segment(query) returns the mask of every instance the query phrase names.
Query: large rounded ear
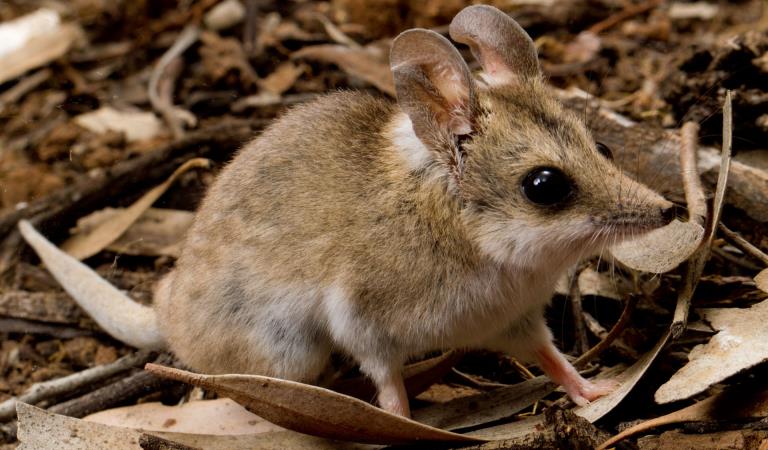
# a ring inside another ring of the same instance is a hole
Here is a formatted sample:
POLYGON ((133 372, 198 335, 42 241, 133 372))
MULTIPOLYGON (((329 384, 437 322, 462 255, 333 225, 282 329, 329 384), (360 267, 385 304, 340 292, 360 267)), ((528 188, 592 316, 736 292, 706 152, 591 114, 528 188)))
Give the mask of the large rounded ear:
POLYGON ((496 8, 488 5, 474 5, 465 8, 456 15, 449 26, 449 32, 452 39, 458 42, 467 44, 487 75, 496 83, 503 83, 512 82, 520 78, 529 78, 541 76, 541 72, 535 46, 531 38, 520 26, 515 20, 496 8))
POLYGON ((397 100, 400 107, 410 118, 416 135, 426 145, 435 150, 442 150, 445 145, 445 136, 456 138, 471 133, 473 129, 473 115, 475 111, 475 94, 474 83, 468 66, 454 46, 444 37, 432 31, 421 29, 412 29, 402 33, 393 41, 390 57, 390 62, 395 84, 397 100))

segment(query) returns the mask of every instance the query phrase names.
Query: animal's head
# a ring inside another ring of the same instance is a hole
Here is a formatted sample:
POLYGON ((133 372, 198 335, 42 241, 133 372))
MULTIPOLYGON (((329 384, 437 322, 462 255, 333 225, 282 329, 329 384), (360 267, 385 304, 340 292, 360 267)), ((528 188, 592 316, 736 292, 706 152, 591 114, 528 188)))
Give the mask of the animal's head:
POLYGON ((468 45, 483 70, 474 77, 456 48, 445 38, 434 32, 418 29, 403 32, 393 43, 391 62, 399 106, 409 117, 416 135, 450 178, 455 195, 460 196, 464 205, 463 215, 469 233, 484 252, 499 262, 527 266, 545 263, 555 257, 564 262, 595 251, 620 240, 663 226, 673 220, 672 204, 647 187, 629 178, 612 162, 610 150, 594 141, 584 123, 555 99, 543 80, 534 44, 526 32, 510 17, 493 7, 477 5, 464 8, 450 24, 450 35, 456 41, 468 45))

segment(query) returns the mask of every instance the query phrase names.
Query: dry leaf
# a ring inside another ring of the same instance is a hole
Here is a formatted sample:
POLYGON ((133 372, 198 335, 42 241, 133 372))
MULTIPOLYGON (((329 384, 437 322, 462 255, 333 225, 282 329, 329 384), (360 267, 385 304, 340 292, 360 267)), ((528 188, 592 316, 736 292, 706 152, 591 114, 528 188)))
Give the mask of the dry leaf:
POLYGON ((661 228, 652 231, 637 239, 620 243, 610 249, 613 256, 623 264, 633 269, 653 273, 665 273, 675 268, 690 257, 700 245, 704 234, 704 228, 696 223, 675 220, 669 224, 661 228))
MULTIPOLYGON (((80 450, 84 449, 141 450, 139 440, 143 433, 138 430, 95 423, 51 413, 27 404, 20 403, 17 407, 19 422, 18 436, 21 443, 19 450, 80 450)), ((248 450, 253 449, 276 450, 364 450, 373 448, 367 445, 346 443, 326 440, 289 431, 272 432, 257 434, 222 436, 218 435, 190 434, 157 431, 150 434, 195 448, 203 448, 207 450, 248 450)))
POLYGON ((522 420, 481 429, 467 433, 470 436, 490 441, 499 440, 510 440, 521 439, 533 433, 540 433, 545 423, 545 419, 543 415, 536 415, 538 416, 529 417, 522 420))
POLYGON ((105 410, 86 416, 82 420, 107 425, 141 429, 147 431, 164 431, 182 433, 221 435, 255 434, 273 431, 282 431, 281 427, 270 423, 248 411, 232 400, 227 398, 195 401, 176 406, 167 406, 157 402, 145 403, 105 410))
POLYGON ((153 138, 159 134, 161 129, 161 122, 152 112, 141 112, 119 111, 105 105, 97 110, 79 115, 74 118, 75 123, 80 126, 96 133, 102 134, 108 131, 114 131, 124 133, 126 140, 131 141, 136 141, 147 140, 153 138))
POLYGON ((749 308, 703 309, 698 312, 719 332, 713 336, 708 343, 694 347, 689 354, 689 362, 656 391, 655 400, 660 404, 685 399, 702 392, 712 385, 768 359, 768 330, 765 326, 768 321, 768 299, 749 308))
POLYGON ((210 166, 210 161, 202 158, 196 158, 186 162, 175 171, 166 181, 152 189, 130 206, 122 210, 107 221, 85 233, 72 236, 61 245, 61 249, 76 258, 81 260, 93 256, 122 235, 173 183, 178 177, 190 169, 198 167, 206 168, 210 166))
POLYGON ((430 406, 414 411, 414 420, 442 429, 455 430, 483 424, 510 417, 531 405, 555 390, 556 386, 547 377, 541 376, 514 385, 497 389, 490 392, 464 397, 444 403, 430 406))
POLYGON ((226 78, 234 72, 238 75, 238 80, 244 87, 249 87, 258 83, 258 76, 249 61, 246 53, 238 39, 227 37, 222 37, 213 31, 203 31, 200 35, 200 39, 203 44, 199 49, 202 65, 207 75, 212 81, 217 82, 226 78))
POLYGON ((278 65, 272 73, 263 79, 261 79, 257 82, 259 87, 272 94, 278 96, 291 88, 304 71, 304 66, 298 66, 291 62, 285 62, 278 65))
POLYGON ((335 42, 342 45, 353 48, 358 48, 361 46, 359 44, 348 36, 342 31, 325 16, 321 14, 317 14, 316 17, 322 24, 326 32, 331 39, 335 42))
POLYGON ((322 388, 295 382, 254 375, 202 375, 148 363, 145 369, 159 376, 205 388, 232 399, 271 422, 289 429, 316 436, 332 439, 356 442, 390 444, 403 444, 427 441, 458 442, 477 442, 477 439, 433 428, 403 417, 391 414, 360 400, 322 388))
POLYGON ((586 405, 575 409, 574 413, 584 418, 593 423, 614 409, 629 393, 648 369, 668 340, 670 336, 670 332, 666 332, 653 348, 640 358, 640 359, 614 379, 619 385, 609 394, 597 399, 586 405))
POLYGON ((138 440, 141 434, 139 431, 118 427, 109 427, 51 413, 24 403, 17 403, 19 450, 77 450, 89 448, 107 448, 111 450, 139 450, 138 440))
POLYGON ((82 34, 82 29, 72 24, 61 24, 58 12, 47 8, 43 8, 14 20, 0 24, 0 84, 13 79, 30 70, 47 64, 66 54, 75 42, 82 34))
POLYGON ((385 55, 379 54, 370 46, 363 48, 353 48, 341 45, 318 45, 305 47, 293 54, 291 58, 305 58, 338 65, 344 72, 368 82, 383 92, 395 96, 394 82, 390 67, 385 55))
POLYGON ((117 253, 133 255, 150 256, 167 256, 178 258, 183 244, 183 238, 194 220, 194 213, 188 211, 154 208, 149 208, 116 240, 107 246, 106 249, 117 253))
POLYGON ((706 399, 689 406, 665 415, 651 419, 628 428, 600 445, 598 450, 605 449, 630 436, 656 427, 685 422, 719 420, 717 421, 751 418, 760 418, 768 415, 768 391, 763 391, 756 394, 741 387, 711 396, 706 399))
POLYGON ((764 269, 753 278, 755 282, 757 287, 763 291, 768 293, 768 269, 764 269))

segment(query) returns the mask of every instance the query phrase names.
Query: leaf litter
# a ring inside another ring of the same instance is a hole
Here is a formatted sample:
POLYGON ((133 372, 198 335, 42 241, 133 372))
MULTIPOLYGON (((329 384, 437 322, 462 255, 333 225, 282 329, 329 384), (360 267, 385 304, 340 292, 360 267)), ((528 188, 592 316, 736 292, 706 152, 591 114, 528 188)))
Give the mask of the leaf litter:
POLYGON ((170 186, 183 174, 191 168, 208 168, 211 162, 205 159, 197 158, 186 162, 175 171, 166 181, 149 191, 132 205, 113 214, 110 218, 87 230, 82 230, 77 234, 71 237, 62 244, 62 249, 74 257, 81 260, 94 255, 119 238, 157 199, 161 197, 170 186))
POLYGON ((233 399, 271 422, 289 429, 316 436, 339 440, 366 443, 397 444, 410 444, 422 441, 443 442, 478 442, 476 439, 427 426, 406 418, 389 413, 360 400, 319 387, 273 378, 254 375, 203 375, 150 364, 145 369, 157 375, 185 382, 208 389, 233 399))
MULTIPOLYGON (((691 161, 685 162, 681 156, 697 154, 702 185, 693 190, 700 193, 716 186, 714 217, 722 205, 740 209, 749 219, 725 212, 724 218, 759 251, 766 246, 762 227, 768 189, 766 168, 749 159, 731 161, 711 148, 712 121, 702 122, 701 118, 719 114, 711 106, 724 99, 725 90, 706 90, 725 79, 730 87, 734 85, 728 65, 734 60, 751 62, 748 71, 760 70, 767 46, 755 34, 741 35, 728 45, 698 44, 679 63, 668 59, 652 48, 648 50, 635 36, 686 48, 689 30, 714 29, 717 34, 738 20, 737 8, 726 5, 716 5, 722 22, 710 21, 711 3, 674 4, 674 15, 665 9, 654 9, 655 2, 640 2, 639 7, 623 5, 618 14, 596 13, 574 3, 547 2, 545 11, 538 2, 524 2, 525 6, 513 6, 524 26, 552 30, 570 22, 569 31, 546 33, 551 43, 540 47, 545 68, 552 68, 551 81, 558 86, 575 85, 596 95, 595 101, 615 109, 619 114, 603 106, 592 123, 596 137, 609 143, 617 154, 617 162, 649 184, 658 173, 666 174, 658 188, 681 205, 684 193, 689 207, 688 221, 678 220, 647 242, 630 243, 624 253, 613 253, 624 266, 608 267, 604 261, 594 261, 577 275, 578 291, 586 297, 584 314, 599 327, 620 318, 610 333, 588 337, 601 356, 587 369, 592 373, 620 360, 628 369, 617 367, 619 387, 613 394, 573 411, 592 421, 599 420, 599 428, 613 430, 617 420, 630 420, 639 417, 621 402, 658 358, 670 359, 663 347, 689 352, 689 347, 703 344, 702 338, 685 332, 691 299, 704 320, 717 322, 741 311, 741 323, 750 322, 745 314, 763 303, 754 303, 756 289, 747 296, 711 294, 693 291, 708 259, 707 277, 726 278, 735 275, 754 280, 756 288, 765 290, 765 274, 734 267, 748 267, 745 256, 761 262, 761 256, 720 228, 731 247, 713 237, 718 220, 701 221, 700 207, 693 206, 691 161), (683 117, 682 104, 692 108, 703 130, 698 150, 677 152, 678 145, 690 144, 685 125, 679 138, 672 130, 658 135, 652 126, 660 124, 672 129, 683 117), (603 85, 597 85, 585 74, 601 65, 615 67, 603 85), (731 162, 729 192, 713 178, 717 168, 731 162), (672 305, 675 309, 672 331, 676 341, 665 330, 640 324, 667 322, 672 305), (616 350, 628 344, 643 356, 634 361, 616 350), (656 81, 644 77, 649 68, 667 66, 656 81), (621 310, 621 301, 629 307, 631 298, 639 306, 634 310, 621 310), (637 289, 655 279, 655 290, 637 289), (634 271, 657 273, 652 279, 634 271), (716 307, 705 307, 707 302, 719 302, 716 307), (699 96, 693 104, 688 93, 699 96), (579 52, 563 52, 567 47, 579 52), (679 188, 666 188, 679 182, 679 188)), ((327 89, 353 87, 393 94, 387 58, 387 45, 394 32, 411 25, 440 26, 452 17, 451 6, 413 6, 411 23, 391 22, 386 5, 373 8, 373 16, 355 8, 363 1, 335 1, 325 6, 309 2, 253 15, 254 2, 226 1, 196 1, 188 12, 174 11, 152 19, 153 53, 143 63, 156 60, 163 50, 174 47, 160 64, 153 64, 143 73, 154 73, 149 105, 146 91, 135 97, 145 99, 132 104, 104 102, 103 88, 123 76, 134 59, 120 47, 93 47, 88 42, 69 45, 61 58, 74 61, 62 70, 40 69, 0 94, 0 119, 5 121, 11 149, 32 148, 44 140, 50 168, 36 162, 38 171, 61 182, 22 190, 24 177, 15 174, 14 193, 4 205, 26 209, 32 195, 42 195, 94 168, 55 160, 56 155, 77 155, 63 145, 93 151, 94 146, 82 146, 78 139, 88 139, 84 131, 56 141, 47 137, 53 123, 75 124, 78 117, 112 105, 119 111, 145 111, 151 107, 172 127, 173 136, 149 134, 127 147, 116 138, 104 139, 112 154, 130 156, 156 148, 158 142, 175 142, 190 129, 206 127, 220 118, 217 111, 260 119, 271 119, 286 106, 310 99, 327 89), (204 16, 206 29, 189 28, 193 32, 183 33, 182 28, 204 16), (45 97, 50 105, 68 99, 64 108, 46 115, 45 97), (23 123, 43 123, 38 134, 27 131, 23 123), (111 76, 110 82, 98 81, 97 72, 111 76), (89 98, 97 98, 100 102, 89 104, 89 98)), ((519 370, 499 363, 462 366, 460 355, 450 354, 429 360, 422 369, 423 379, 413 384, 412 393, 425 389, 434 379, 442 377, 443 386, 460 385, 447 369, 455 363, 478 379, 499 380, 497 389, 463 399, 457 399, 431 405, 416 403, 413 414, 427 424, 453 430, 466 430, 483 439, 528 439, 536 433, 551 434, 551 417, 558 417, 556 405, 566 405, 542 378, 520 379, 519 370)), ((118 218, 119 225, 86 253, 91 265, 114 266, 130 275, 136 268, 135 256, 156 258, 154 270, 165 267, 179 254, 178 239, 187 225, 192 205, 179 200, 187 196, 186 187, 170 186, 166 195, 175 211, 166 213, 145 205, 142 212, 125 212, 133 207, 117 209, 114 199, 89 204, 60 223, 42 224, 59 239, 77 219, 100 209, 102 224, 118 218), (112 261, 113 251, 122 257, 112 261)), ((287 431, 279 431, 248 437, 253 440, 229 440, 233 436, 184 437, 156 434, 191 447, 222 448, 358 448, 358 444, 342 444, 287 431)), ((739 142, 758 142, 753 131, 762 126, 759 117, 768 113, 757 98, 757 88, 749 83, 735 92, 737 121, 747 134, 739 142)), ((15 296, 27 296, 42 286, 55 286, 43 276, 17 275, 12 288, 15 296)), ((4 155, 0 160, 0 174, 9 167, 32 167, 23 153, 13 149, 14 159, 4 155)), ((81 15, 64 17, 92 17, 94 22, 84 27, 86 34, 117 16, 104 13, 90 16, 81 15)), ((367 400, 373 397, 370 385, 359 379, 349 384, 355 394, 367 400)), ((739 326, 721 327, 709 343, 714 345, 718 335, 744 337, 739 326)), ((243 140, 237 137, 234 146, 222 148, 213 166, 228 159, 243 140)), ((24 431, 34 410, 20 405, 20 430, 24 431)), ((104 133, 105 128, 92 128, 93 132, 128 136, 128 131, 117 126, 104 133)), ((132 43, 133 54, 144 55, 146 41, 130 42, 130 36, 123 41, 132 43)), ((123 436, 136 444, 148 436, 139 431, 123 436)), ((13 340, 3 346, 3 354, 24 347, 13 340)), ((752 363, 743 361, 734 366, 737 372, 749 370, 752 363)), ((569 329, 553 313, 554 329, 569 329)), ((562 332, 557 336, 567 350, 570 337, 562 332)), ((572 108, 586 115, 585 100, 572 108)), ((126 13, 125 20, 146 21, 141 13, 135 18, 126 13)), ((561 439, 578 439, 560 428, 561 439)), ((34 432, 23 431, 19 435, 29 442, 34 432)), ((38 342, 43 336, 28 335, 27 342, 38 342)), ((697 415, 681 416, 674 420, 696 420, 697 415)), ((26 315, 43 320, 52 320, 54 316, 26 315)), ((6 308, 3 313, 15 319, 13 309, 6 308)), ((98 214, 81 224, 97 223, 98 214)), ((0 7, 0 20, 7 19, 5 10, 0 7)), ((735 394, 727 388, 722 395, 726 398, 735 394)), ((644 411, 656 411, 648 401, 644 411)), ((555 298, 555 307, 562 309, 560 298, 555 298)), ((566 296, 571 291, 568 287, 559 290, 566 296)), ((35 203, 27 217, 34 218, 35 203)), ((741 8, 750 13, 749 1, 741 8)), ((136 285, 127 284, 123 289, 136 289, 136 285)), ((47 415, 43 422, 58 420, 47 415)), ((720 290, 737 284, 721 284, 720 290)), ((756 34, 765 28, 755 25, 756 34)), ((365 421, 367 412, 356 419, 365 421)), ((46 67, 48 61, 34 67, 46 67)))
POLYGON ((768 359, 768 330, 765 326, 768 315, 768 301, 764 301, 747 308, 732 308, 700 309, 696 311, 718 332, 707 343, 694 347, 688 355, 689 362, 660 387, 655 395, 655 400, 660 403, 666 403, 688 398, 704 391, 712 385, 768 359))

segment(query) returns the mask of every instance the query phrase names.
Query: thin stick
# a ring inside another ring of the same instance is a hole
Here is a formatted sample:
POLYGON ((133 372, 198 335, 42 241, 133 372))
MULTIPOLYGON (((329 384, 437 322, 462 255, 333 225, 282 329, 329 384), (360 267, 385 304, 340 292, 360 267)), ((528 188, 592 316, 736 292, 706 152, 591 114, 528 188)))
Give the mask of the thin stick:
POLYGON ((51 70, 46 68, 47 69, 42 69, 24 78, 18 82, 12 87, 0 95, 0 114, 2 113, 6 105, 16 102, 29 92, 31 91, 49 79, 52 74, 51 70))
MULTIPOLYGON (((79 418, 95 412, 103 410, 116 405, 129 399, 134 399, 154 392, 162 388, 175 384, 145 371, 140 371, 131 375, 79 397, 51 406, 48 411, 54 413, 79 418)), ((172 364, 172 357, 163 353, 155 362, 163 364, 172 364)))
POLYGON ((7 333, 41 334, 61 339, 68 339, 83 336, 91 336, 95 333, 90 330, 76 327, 53 323, 46 323, 22 318, 6 317, 0 317, 0 332, 7 333))
POLYGON ((707 208, 705 196, 698 171, 698 133, 700 128, 697 122, 687 122, 682 126, 681 133, 681 140, 680 159, 681 173, 690 220, 693 220, 700 225, 704 226, 707 213, 707 208))
POLYGON ((183 29, 172 46, 163 54, 151 73, 148 88, 148 97, 153 108, 162 115, 172 130, 174 136, 177 140, 183 136, 183 124, 193 125, 196 120, 192 113, 173 105, 171 97, 176 78, 181 69, 181 55, 193 44, 198 40, 200 33, 199 27, 193 23, 183 29))
POLYGON ((591 26, 587 31, 597 34, 607 30, 632 17, 653 9, 657 7, 661 2, 661 0, 650 0, 640 4, 628 6, 621 11, 591 26))
POLYGON ((143 350, 123 357, 110 364, 95 367, 63 377, 48 381, 34 384, 23 394, 0 403, 0 420, 5 421, 15 416, 16 412, 16 402, 22 402, 32 404, 78 389, 82 387, 107 378, 134 367, 138 367, 151 360, 153 356, 151 352, 143 350))
MULTIPOLYGON (((600 340, 605 339, 608 335, 609 331, 592 316, 589 313, 585 312, 583 314, 586 325, 593 335, 597 336, 600 340)), ((614 340, 613 345, 613 350, 618 353, 624 358, 634 360, 638 359, 639 357, 638 353, 631 348, 625 343, 619 340, 614 340)))
POLYGON ((582 367, 598 356, 611 345, 616 338, 624 331, 635 308, 638 302, 639 297, 635 295, 631 295, 627 300, 620 317, 604 338, 597 344, 577 358, 573 364, 576 367, 582 367))
POLYGON ((761 267, 744 258, 734 255, 726 251, 721 248, 713 246, 711 250, 712 253, 717 255, 729 262, 730 262, 750 271, 760 271, 761 267))
POLYGON ((692 298, 706 263, 709 258, 716 229, 719 222, 724 200, 731 160, 732 138, 732 113, 731 92, 727 90, 723 110, 723 139, 721 157, 721 163, 713 205, 707 224, 704 240, 699 248, 685 264, 685 274, 684 283, 679 292, 675 311, 671 327, 672 339, 680 338, 686 327, 692 298))
POLYGON ((718 227, 728 241, 730 243, 748 255, 762 262, 766 266, 768 266, 768 255, 758 248, 739 235, 738 233, 731 230, 722 223, 719 223, 718 227))

